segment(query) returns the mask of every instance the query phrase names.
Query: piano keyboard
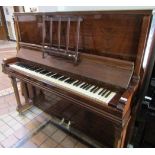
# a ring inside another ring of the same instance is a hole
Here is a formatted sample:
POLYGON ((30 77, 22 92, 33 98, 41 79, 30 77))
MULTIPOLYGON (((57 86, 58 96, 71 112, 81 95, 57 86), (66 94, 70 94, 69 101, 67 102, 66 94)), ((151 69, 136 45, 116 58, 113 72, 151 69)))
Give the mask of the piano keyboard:
POLYGON ((15 70, 20 72, 22 73, 26 73, 26 75, 34 75, 32 76, 37 78, 35 79, 43 79, 44 81, 48 81, 48 83, 54 84, 62 88, 62 87, 71 91, 87 97, 105 104, 108 104, 112 98, 116 95, 116 92, 113 92, 105 88, 94 85, 83 81, 74 79, 70 77, 65 76, 58 73, 51 72, 39 67, 27 65, 27 64, 18 63, 16 64, 10 64, 9 66, 15 70))

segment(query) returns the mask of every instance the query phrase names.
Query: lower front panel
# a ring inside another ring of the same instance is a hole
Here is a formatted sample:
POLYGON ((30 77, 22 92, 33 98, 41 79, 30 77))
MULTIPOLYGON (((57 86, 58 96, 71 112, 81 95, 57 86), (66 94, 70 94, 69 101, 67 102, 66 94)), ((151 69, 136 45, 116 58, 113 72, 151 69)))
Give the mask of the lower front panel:
POLYGON ((46 91, 41 91, 36 88, 35 89, 35 98, 34 105, 40 108, 44 111, 53 116, 61 120, 62 124, 67 124, 68 128, 70 127, 75 129, 86 135, 91 138, 107 147, 114 147, 116 131, 114 125, 107 120, 106 120, 95 114, 76 105, 72 102, 61 98, 51 93, 45 92, 46 91))

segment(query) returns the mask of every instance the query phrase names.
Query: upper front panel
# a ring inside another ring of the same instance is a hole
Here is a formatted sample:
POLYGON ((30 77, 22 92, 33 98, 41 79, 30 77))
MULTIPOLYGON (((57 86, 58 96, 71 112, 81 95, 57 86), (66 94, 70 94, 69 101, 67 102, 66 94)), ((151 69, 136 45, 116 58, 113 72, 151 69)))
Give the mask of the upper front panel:
MULTIPOLYGON (((39 13, 31 14, 16 14, 15 16, 17 17, 19 28, 20 37, 22 42, 37 44, 42 45, 43 41, 43 34, 42 36, 43 28, 43 15, 47 19, 51 19, 59 18, 63 19, 66 18, 79 17, 82 19, 80 23, 79 48, 78 46, 80 52, 88 53, 98 55, 105 56, 127 60, 135 62, 137 57, 140 41, 142 37, 147 38, 147 31, 143 29, 148 29, 149 23, 145 24, 147 28, 142 28, 144 20, 144 16, 145 17, 151 16, 147 13, 149 12, 145 13, 134 12, 124 12, 122 11, 117 13, 113 12, 84 12, 76 13, 78 12, 66 13, 53 13, 43 14, 39 13)), ((57 47, 59 43, 62 49, 66 47, 67 29, 67 24, 68 24, 67 20, 61 20, 60 32, 58 32, 59 26, 59 20, 52 20, 52 32, 51 29, 51 25, 50 20, 45 20, 45 26, 46 30, 45 34, 45 43, 50 45, 52 35, 52 46, 57 47)), ((68 49, 72 50, 76 50, 77 30, 77 23, 73 20, 71 20, 70 23, 68 49)))

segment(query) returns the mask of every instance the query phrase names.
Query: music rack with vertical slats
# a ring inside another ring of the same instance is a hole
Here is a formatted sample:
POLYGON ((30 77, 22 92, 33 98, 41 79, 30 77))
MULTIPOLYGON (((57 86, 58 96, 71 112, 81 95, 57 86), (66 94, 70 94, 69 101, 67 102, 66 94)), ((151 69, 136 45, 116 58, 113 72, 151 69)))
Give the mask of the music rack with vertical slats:
POLYGON ((58 16, 50 17, 43 15, 42 18, 43 23, 42 30, 42 49, 43 53, 42 57, 45 58, 45 55, 46 53, 50 55, 61 57, 71 60, 72 60, 76 65, 79 59, 79 51, 78 53, 79 47, 80 32, 80 28, 81 22, 84 20, 80 17, 76 17, 74 16, 68 17, 58 16), (76 37, 75 35, 76 41, 75 39, 76 44, 75 49, 74 51, 69 49, 70 31, 70 27, 71 27, 73 22, 76 22, 77 26, 76 27, 76 37), (61 48, 61 25, 62 21, 63 23, 64 21, 67 26, 66 27, 66 43, 65 48, 61 48), (57 47, 53 46, 53 25, 55 21, 56 22, 58 23, 57 28, 58 31, 54 33, 57 33, 57 47), (45 42, 46 38, 46 32, 47 34, 46 27, 46 21, 49 21, 50 23, 50 42, 48 43, 45 42))

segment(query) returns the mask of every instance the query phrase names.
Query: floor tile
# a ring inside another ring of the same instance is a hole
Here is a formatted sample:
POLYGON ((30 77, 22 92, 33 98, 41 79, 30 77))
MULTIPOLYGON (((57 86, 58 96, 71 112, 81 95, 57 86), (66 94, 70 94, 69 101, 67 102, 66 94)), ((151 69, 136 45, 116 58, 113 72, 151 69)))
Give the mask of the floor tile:
POLYGON ((33 143, 33 142, 29 140, 30 141, 28 141, 21 146, 19 147, 22 148, 37 148, 37 145, 33 143))
POLYGON ((19 129, 13 134, 19 139, 20 139, 24 138, 29 132, 29 130, 27 128, 23 127, 19 129))
POLYGON ((65 148, 61 145, 59 144, 55 147, 58 148, 65 148))
POLYGON ((7 147, 11 147, 19 140, 13 135, 10 136, 3 141, 1 141, 1 145, 4 145, 2 146, 9 148, 7 147))
POLYGON ((26 128, 30 130, 32 130, 38 128, 38 127, 40 124, 40 122, 33 120, 31 121, 25 125, 26 128))
POLYGON ((17 124, 13 126, 12 127, 13 130, 15 131, 21 128, 22 127, 24 126, 22 125, 18 123, 19 124, 17 124))
POLYGON ((43 117, 39 114, 36 118, 35 116, 35 120, 39 121, 41 123, 45 122, 46 120, 47 119, 43 117))
POLYGON ((63 146, 63 147, 72 148, 73 148, 77 142, 78 141, 74 138, 70 136, 68 136, 59 144, 63 146))
POLYGON ((4 122, 0 120, 0 127, 4 125, 5 123, 4 122))
POLYGON ((59 144, 57 143, 53 140, 49 138, 39 146, 42 148, 54 148, 59 144))
POLYGON ((14 125, 18 124, 18 121, 14 120, 16 119, 11 119, 13 120, 6 122, 10 127, 14 126, 14 125))
POLYGON ((2 133, 6 136, 7 137, 13 134, 14 132, 14 130, 10 128, 10 129, 2 133))
POLYGON ((5 122, 8 122, 14 119, 12 117, 8 115, 9 116, 7 116, 1 119, 5 122))
POLYGON ((59 129, 51 136, 52 138, 52 139, 59 143, 66 137, 66 133, 65 133, 59 129))
POLYGON ((24 125, 28 124, 31 120, 25 117, 26 118, 22 118, 21 120, 18 121, 23 125, 24 125))
POLYGON ((24 114, 27 118, 31 120, 36 117, 36 115, 30 111, 28 109, 28 112, 27 110, 25 114, 24 114))
POLYGON ((51 124, 49 124, 45 126, 42 130, 42 133, 43 131, 46 135, 50 136, 55 133, 58 129, 59 128, 57 128, 53 125, 51 124))
POLYGON ((80 142, 78 142, 75 146, 75 148, 88 148, 88 146, 80 142))
POLYGON ((6 137, 5 138, 4 134, 0 133, 0 142, 4 140, 6 137))
POLYGON ((11 128, 6 124, 4 124, 4 125, 0 127, 0 132, 3 132, 1 133, 5 132, 11 128))
POLYGON ((33 142, 37 145, 39 146, 40 145, 48 138, 47 135, 43 134, 45 133, 39 132, 31 138, 32 142, 33 142))
POLYGON ((0 143, 0 148, 4 148, 3 147, 0 143))
POLYGON ((33 113, 38 115, 42 113, 43 111, 35 107, 34 107, 29 110, 33 112, 33 113))

